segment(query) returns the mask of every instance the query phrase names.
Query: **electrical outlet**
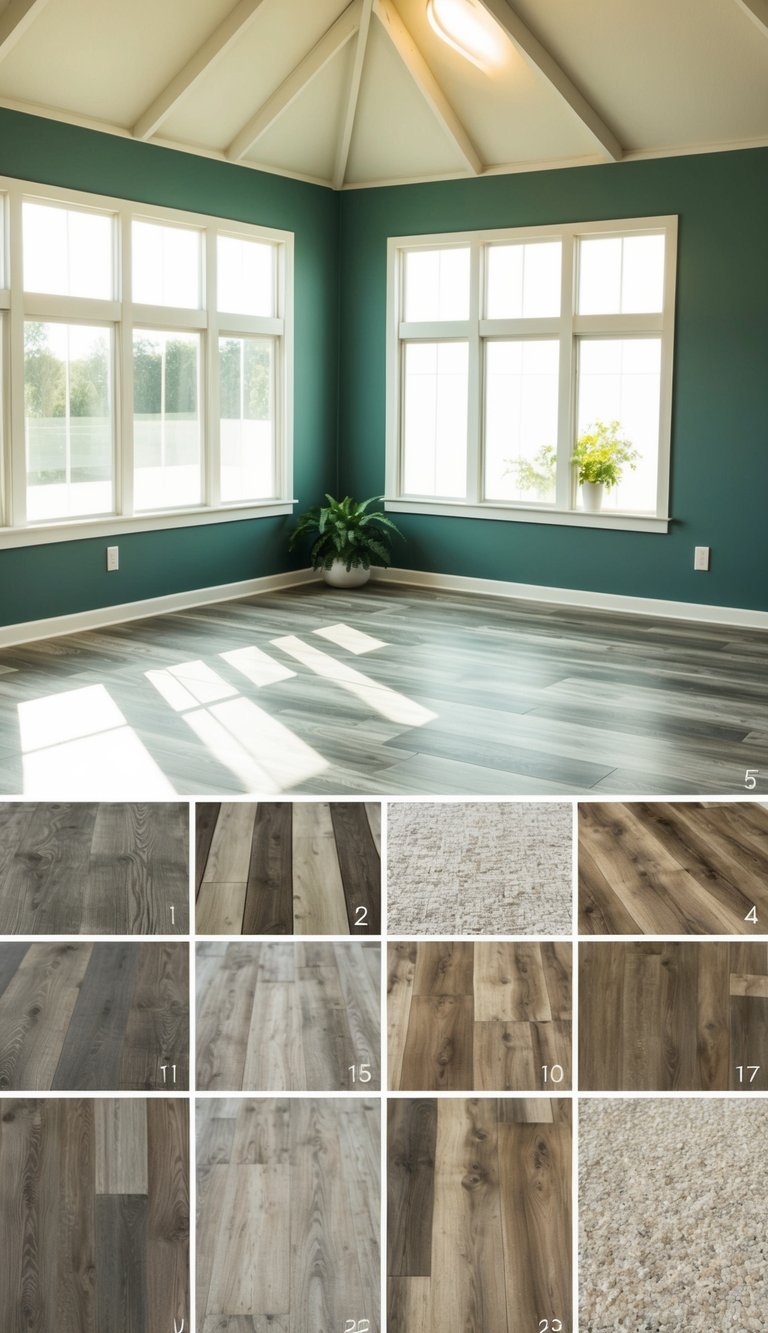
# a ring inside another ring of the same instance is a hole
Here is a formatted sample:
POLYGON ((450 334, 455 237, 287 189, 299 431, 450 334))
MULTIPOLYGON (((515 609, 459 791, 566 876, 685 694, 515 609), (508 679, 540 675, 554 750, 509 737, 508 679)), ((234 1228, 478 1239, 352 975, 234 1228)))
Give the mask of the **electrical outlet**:
POLYGON ((694 571, 708 571, 710 567, 710 548, 707 546, 696 546, 694 553, 694 571))
POLYGON ((108 546, 106 549, 106 566, 108 572, 119 571, 119 546, 108 546))

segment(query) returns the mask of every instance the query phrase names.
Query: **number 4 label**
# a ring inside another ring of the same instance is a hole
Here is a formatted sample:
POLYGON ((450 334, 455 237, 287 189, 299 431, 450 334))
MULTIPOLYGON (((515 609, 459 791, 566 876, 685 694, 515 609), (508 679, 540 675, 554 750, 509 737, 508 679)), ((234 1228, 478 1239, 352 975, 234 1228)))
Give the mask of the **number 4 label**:
POLYGON ((758 919, 756 906, 753 906, 745 917, 744 920, 751 923, 756 924, 758 923, 758 919))

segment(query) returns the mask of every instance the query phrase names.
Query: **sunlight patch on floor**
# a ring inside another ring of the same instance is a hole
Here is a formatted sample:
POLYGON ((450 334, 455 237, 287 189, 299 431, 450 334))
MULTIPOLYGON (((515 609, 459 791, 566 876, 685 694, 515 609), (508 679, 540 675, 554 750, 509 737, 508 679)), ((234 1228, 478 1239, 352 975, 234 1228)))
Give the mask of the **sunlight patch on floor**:
POLYGON ((317 628, 312 632, 326 639, 344 649, 356 655, 360 655, 387 646, 384 642, 364 632, 343 623, 317 628))
POLYGON ((294 677, 296 673, 286 666, 279 663, 256 646, 250 646, 220 653, 219 656, 229 665, 239 672, 254 685, 261 687, 294 677))
POLYGON ((17 704, 21 748, 24 753, 128 725, 125 718, 104 685, 95 685, 45 696, 17 704))
POLYGON ((319 675, 337 684, 360 699, 364 704, 389 720, 405 726, 420 726, 435 719, 437 715, 404 695, 373 680, 363 673, 339 661, 295 636, 287 636, 271 640, 272 644, 319 675))
POLYGON ((328 761, 287 727, 246 698, 241 697, 185 713, 184 720, 217 760, 231 771, 243 785, 244 790, 277 793, 316 776, 329 768, 328 761))

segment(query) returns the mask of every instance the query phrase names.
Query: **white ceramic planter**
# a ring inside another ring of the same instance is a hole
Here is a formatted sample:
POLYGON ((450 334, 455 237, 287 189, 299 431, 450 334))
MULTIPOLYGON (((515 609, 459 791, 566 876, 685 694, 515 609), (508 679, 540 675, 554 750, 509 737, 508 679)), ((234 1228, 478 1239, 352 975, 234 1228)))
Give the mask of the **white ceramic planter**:
POLYGON ((354 566, 348 571, 343 561, 336 560, 329 569, 323 569, 323 578, 329 586, 341 588, 353 588, 363 586, 370 579, 370 569, 366 569, 360 566, 354 566))
POLYGON ((603 483, 597 483, 583 482, 581 486, 583 509, 587 512, 599 512, 602 507, 603 497, 605 488, 603 483))

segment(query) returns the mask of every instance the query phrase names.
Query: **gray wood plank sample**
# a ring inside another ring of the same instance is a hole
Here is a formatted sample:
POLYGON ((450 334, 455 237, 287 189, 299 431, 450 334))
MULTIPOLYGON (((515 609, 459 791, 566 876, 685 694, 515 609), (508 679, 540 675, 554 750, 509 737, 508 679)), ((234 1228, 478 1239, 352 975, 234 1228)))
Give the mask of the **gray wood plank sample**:
POLYGON ((162 804, 10 803, 0 804, 0 934, 90 935, 95 934, 186 934, 189 929, 188 846, 188 806, 168 801, 162 804))
POLYGON ((295 942, 236 943, 227 945, 200 943, 197 947, 197 1037, 196 1088, 205 1091, 354 1091, 361 1087, 372 1089, 380 1086, 379 945, 351 940, 334 944, 295 942))
POLYGON ((64 941, 53 943, 0 944, 0 1089, 17 1090, 114 1091, 180 1089, 188 1086, 189 1069, 188 994, 188 945, 172 942, 121 943, 64 941))
POLYGON ((6 1098, 0 1102, 0 1323, 4 1333, 59 1330, 75 1333, 100 1333, 108 1329, 147 1333, 189 1325, 189 1106, 181 1099, 101 1099, 71 1098, 40 1100, 6 1098), (122 1117, 119 1173, 106 1183, 99 1148, 99 1116, 112 1123, 122 1117), (147 1178, 147 1154, 153 1168, 147 1178))

